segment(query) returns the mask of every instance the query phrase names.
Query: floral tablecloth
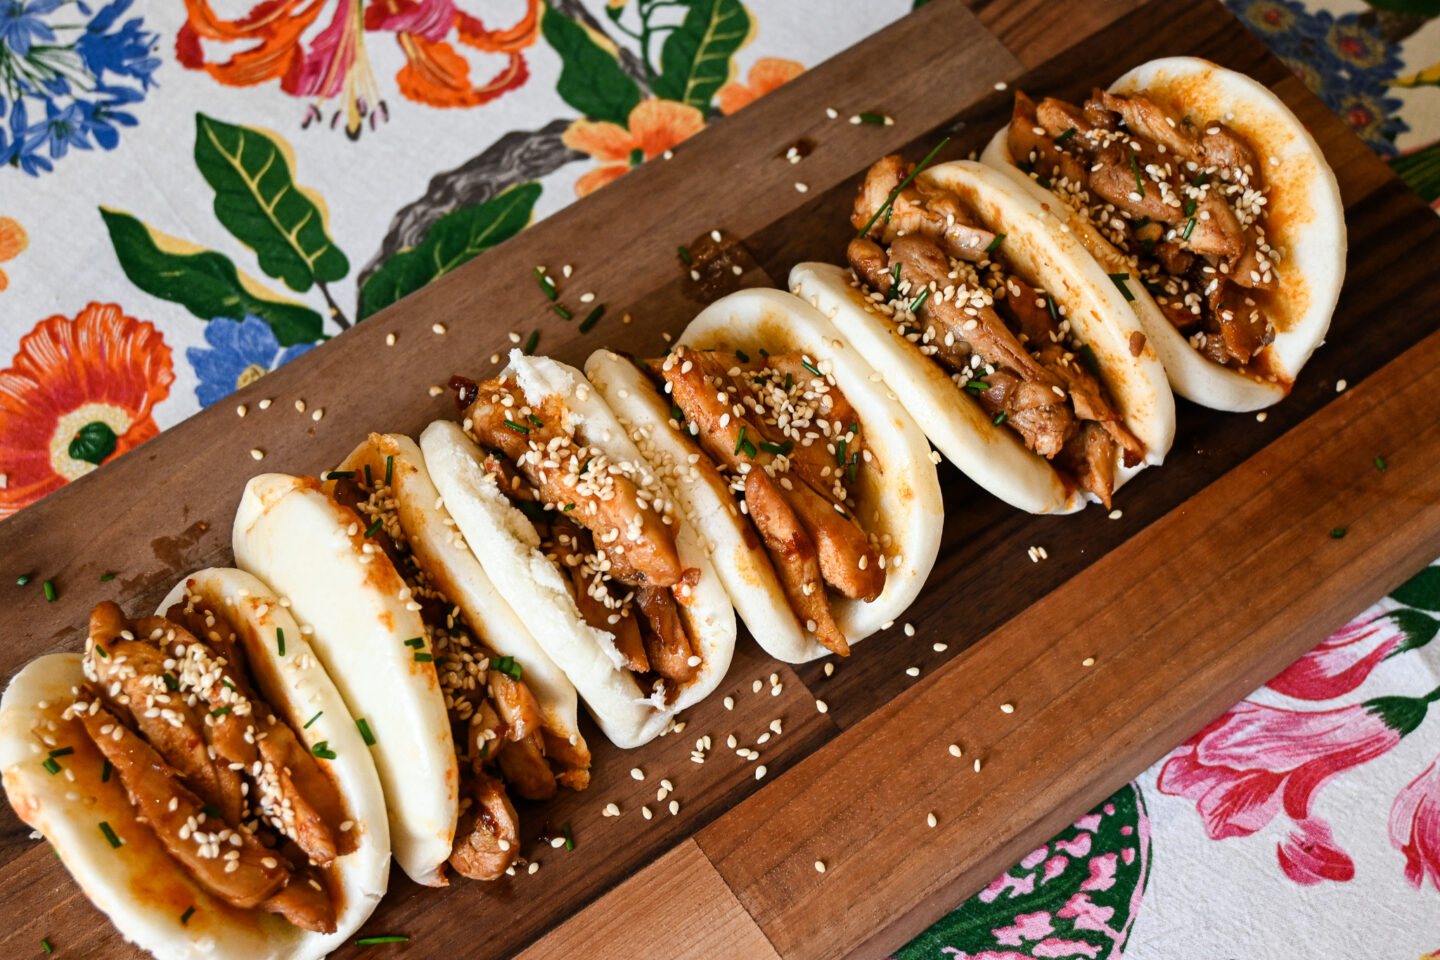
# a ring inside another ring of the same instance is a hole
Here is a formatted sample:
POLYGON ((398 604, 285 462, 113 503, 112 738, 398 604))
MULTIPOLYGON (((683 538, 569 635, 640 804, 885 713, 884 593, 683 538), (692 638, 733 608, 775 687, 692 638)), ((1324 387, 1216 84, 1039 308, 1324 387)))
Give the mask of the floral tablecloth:
MULTIPOLYGON (((470 0, 111 0, 0 0, 0 355, 13 357, 0 375, 0 519, 347 328, 577 198, 593 191, 907 12, 916 0, 584 0, 470 0)), ((1440 946, 1440 722, 1426 724, 1428 706, 1440 698, 1440 658, 1429 644, 1440 628, 1440 566, 1433 566, 1339 632, 900 951, 901 958, 1188 958, 1333 957, 1413 960, 1440 946)), ((1440 189, 1440 0, 1227 0, 1227 4, 1432 205, 1440 189)))

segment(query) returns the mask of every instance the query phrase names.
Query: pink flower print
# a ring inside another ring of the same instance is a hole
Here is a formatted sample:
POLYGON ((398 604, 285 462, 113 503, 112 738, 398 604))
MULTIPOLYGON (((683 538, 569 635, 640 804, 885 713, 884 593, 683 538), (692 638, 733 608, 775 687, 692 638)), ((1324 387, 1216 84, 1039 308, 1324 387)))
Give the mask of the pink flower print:
POLYGON ((1353 879, 1355 870, 1353 860, 1335 844, 1328 824, 1317 818, 1301 822, 1277 848, 1279 863, 1285 875, 1298 884, 1309 886, 1328 880, 1344 882, 1353 879))
POLYGON ((1081 884, 1081 890, 1092 890, 1105 891, 1115 884, 1115 879, 1117 858, 1115 853, 1107 853, 1091 859, 1088 864, 1090 877, 1081 884))
POLYGON ((1016 915, 1014 925, 991 930, 998 944, 1009 946, 1023 946, 1023 940, 1039 940, 1048 936, 1055 931, 1048 911, 1016 915))
POLYGON ((1428 877, 1435 888, 1440 891, 1440 761, 1433 763, 1396 796, 1389 818, 1389 832, 1392 846, 1406 856, 1405 878, 1418 890, 1428 877))
POLYGON ((1267 684, 1269 688, 1289 697, 1312 701, 1334 699, 1352 691, 1361 685, 1379 663, 1388 657, 1407 636, 1393 616, 1388 613, 1356 620, 1338 631, 1305 654, 1267 684))

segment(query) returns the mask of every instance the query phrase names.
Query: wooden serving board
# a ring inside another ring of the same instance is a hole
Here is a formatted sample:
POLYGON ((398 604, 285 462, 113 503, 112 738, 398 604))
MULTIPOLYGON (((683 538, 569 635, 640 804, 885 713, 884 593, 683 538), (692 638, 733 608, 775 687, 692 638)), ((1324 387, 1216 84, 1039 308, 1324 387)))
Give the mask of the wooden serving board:
MULTIPOLYGON (((590 790, 522 809, 524 851, 541 869, 488 885, 460 880, 445 892, 417 888, 398 873, 365 934, 409 934, 411 942, 365 953, 422 957, 883 957, 1438 554, 1440 541, 1440 287, 1432 273, 1440 221, 1215 0, 1131 6, 1083 0, 1060 3, 938 0, 683 144, 672 160, 648 163, 315 351, 0 524, 0 597, 10 635, 0 651, 0 678, 40 653, 78 647, 89 606, 107 596, 144 613, 189 569, 230 562, 229 523, 245 479, 260 469, 314 473, 334 465, 368 430, 419 432, 430 419, 454 415, 450 398, 426 393, 454 373, 488 375, 510 332, 541 331, 539 350, 578 365, 598 345, 657 356, 703 303, 675 250, 718 228, 747 285, 783 284, 794 261, 842 258, 853 187, 871 161, 897 148, 914 160, 949 134, 942 161, 977 151, 1008 116, 1013 88, 1077 98, 1145 59, 1200 54, 1265 81, 1310 125, 1342 184, 1351 240, 1347 282, 1328 340, 1266 421, 1180 405, 1176 444, 1163 468, 1147 470, 1121 492, 1119 521, 1094 508, 1069 518, 1035 518, 1009 509, 942 465, 947 514, 941 556, 927 587, 901 626, 866 641, 827 678, 818 663, 794 669, 772 662, 744 635, 722 689, 687 714, 684 732, 623 753, 587 727, 596 765, 590 790), (562 301, 593 290, 608 314, 587 336, 552 314, 530 271, 572 264, 562 301), (766 778, 723 746, 730 733, 750 747, 777 717, 784 731, 760 747, 766 778), (537 842, 542 826, 573 823, 574 852, 537 842), (868 109, 894 116, 894 126, 849 125, 843 118, 868 109), (704 766, 688 761, 696 738, 709 734, 715 746, 704 766), (803 139, 814 149, 799 165, 784 161, 785 150, 803 139), (322 422, 294 410, 296 399, 327 410, 322 422), (59 599, 46 604, 39 580, 56 583, 59 599), (664 804, 654 796, 662 777, 675 786, 664 804), (1049 551, 1040 564, 1026 558, 1032 544, 1049 551)), ((135 956, 7 807, 0 814, 0 955, 29 956, 47 936, 65 956, 135 956)))

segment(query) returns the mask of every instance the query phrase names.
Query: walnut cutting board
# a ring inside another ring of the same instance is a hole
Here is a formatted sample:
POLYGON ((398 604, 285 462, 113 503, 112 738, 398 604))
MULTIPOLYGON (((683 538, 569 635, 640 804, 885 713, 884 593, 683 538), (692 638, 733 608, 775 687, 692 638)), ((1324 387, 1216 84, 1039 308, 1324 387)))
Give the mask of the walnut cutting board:
MULTIPOLYGON (((772 662, 743 634, 730 675, 715 696, 687 713, 684 732, 623 753, 586 728, 596 756, 592 788, 521 810, 525 855, 542 864, 536 875, 419 889, 398 874, 365 934, 409 934, 411 943, 348 953, 452 958, 549 957, 884 957, 1440 552, 1440 283, 1432 273, 1440 221, 1215 0, 1128 4, 936 1, 682 145, 673 160, 648 163, 315 351, 0 524, 0 601, 10 633, 0 651, 0 678, 42 652, 78 648, 89 606, 106 597, 144 613, 189 569, 229 562, 229 522, 246 477, 263 469, 314 473, 332 466, 370 429, 416 433, 432 418, 453 415, 451 400, 426 393, 454 373, 488 375, 509 331, 541 330, 539 351, 578 364, 599 345, 656 356, 704 303, 674 251, 719 228, 748 285, 781 285, 794 261, 842 259, 850 200, 862 170, 886 151, 917 159, 946 134, 953 138, 939 160, 968 156, 1008 117, 1012 89, 1078 98, 1142 60, 1179 53, 1206 56, 1269 84, 1309 124, 1340 179, 1351 237, 1347 280, 1330 334, 1288 398, 1261 421, 1180 404, 1176 444, 1163 468, 1147 470, 1121 492, 1119 521, 1094 508, 1067 518, 1030 518, 983 494, 948 465, 940 467, 947 511, 941 557, 909 623, 865 642, 827 678, 818 663, 794 669, 772 662), (549 311, 530 271, 540 264, 576 266, 561 298, 594 289, 608 314, 587 336, 549 311), (751 747, 776 717, 784 732, 760 747, 766 778, 723 746, 729 733, 751 747), (573 853, 535 841, 543 826, 573 823, 573 853), (849 125, 842 118, 868 109, 893 115, 894 126, 849 125), (695 739, 708 733, 716 746, 703 766, 688 761, 695 739), (661 777, 674 781, 677 816, 654 798, 661 777), (298 398, 328 411, 319 424, 293 410, 298 398), (814 149, 798 166, 781 159, 802 138, 814 149), (61 596, 47 605, 37 581, 54 578, 61 596), (1044 563, 1026 558, 1032 544, 1049 551, 1044 563)), ((47 936, 64 956, 135 957, 7 805, 0 814, 0 956, 29 956, 47 936)))

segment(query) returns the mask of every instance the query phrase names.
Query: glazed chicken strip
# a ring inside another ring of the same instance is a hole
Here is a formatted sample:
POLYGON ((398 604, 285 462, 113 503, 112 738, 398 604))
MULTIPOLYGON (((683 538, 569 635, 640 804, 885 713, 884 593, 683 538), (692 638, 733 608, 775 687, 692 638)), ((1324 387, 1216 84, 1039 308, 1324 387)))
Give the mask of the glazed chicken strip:
POLYGON ((277 857, 258 843, 248 831, 214 823, 204 812, 205 801, 185 787, 157 751, 94 699, 87 706, 77 702, 75 711, 92 740, 111 764, 137 813, 172 855, 203 887, 236 907, 247 909, 259 906, 285 885, 291 875, 277 857), (233 837, 239 837, 239 846, 233 845, 233 837))
POLYGON ((557 403, 549 403, 528 413, 523 392, 511 384, 492 380, 478 385, 478 395, 463 414, 480 444, 501 451, 535 487, 544 503, 576 505, 571 518, 590 529, 598 542, 613 554, 623 550, 625 562, 633 566, 646 583, 666 587, 676 585, 682 573, 672 533, 657 512, 641 505, 633 481, 588 462, 599 452, 581 448, 564 429, 564 412, 557 403))
MULTIPOLYGON (((889 257, 884 248, 868 238, 854 238, 847 247, 847 258, 859 278, 873 291, 888 295, 894 283, 889 257)), ((929 355, 951 371, 960 372, 968 370, 972 351, 968 343, 938 325, 932 317, 927 319, 918 341, 929 355)))
POLYGON ((321 876, 314 868, 303 866, 296 870, 288 884, 262 904, 260 908, 267 912, 279 914, 297 927, 319 933, 329 933, 335 930, 335 906, 321 876))
MULTIPOLYGON (((888 244, 899 236, 919 233, 935 241, 951 256, 965 261, 977 261, 983 258, 986 250, 995 239, 994 234, 972 224, 974 218, 963 207, 958 196, 948 191, 939 191, 923 183, 913 181, 895 197, 888 216, 875 219, 867 235, 888 244)), ((857 197, 851 219, 857 230, 865 227, 909 173, 909 167, 900 155, 888 155, 872 166, 857 197)))
POLYGON ((578 609, 586 623, 595 628, 611 633, 618 650, 625 657, 628 669, 638 673, 648 672, 650 668, 636 619, 624 605, 616 606, 600 576, 585 559, 593 551, 589 532, 564 520, 556 520, 551 525, 550 546, 556 560, 570 575, 578 609))
POLYGON ((519 851, 518 818, 502 786, 492 778, 480 775, 473 780, 469 805, 459 818, 456 833, 456 843, 448 862, 460 875, 476 880, 496 880, 513 863, 519 851))
POLYGON ((646 586, 636 589, 636 603, 646 619, 649 629, 641 631, 648 660, 655 672, 666 679, 682 683, 694 678, 699 663, 690 663, 695 655, 682 623, 674 597, 668 589, 646 586))
POLYGON ((749 514, 761 536, 790 606, 823 646, 841 656, 849 656, 848 642, 834 620, 812 541, 781 494, 779 488, 765 472, 757 469, 746 475, 745 500, 749 514))
POLYGON ((557 790, 557 781, 546 760, 540 732, 544 722, 540 706, 533 693, 525 683, 503 671, 492 669, 488 673, 487 684, 491 701, 505 727, 504 742, 500 747, 497 759, 507 785, 522 797, 532 800, 544 800, 554 796, 557 790))
POLYGON ((336 838, 339 824, 344 820, 343 806, 334 785, 319 767, 315 757, 301 744, 288 726, 275 720, 274 715, 265 710, 267 723, 257 725, 261 734, 258 738, 262 767, 258 805, 260 813, 294 841, 312 862, 320 866, 328 866, 339 853, 336 838))

